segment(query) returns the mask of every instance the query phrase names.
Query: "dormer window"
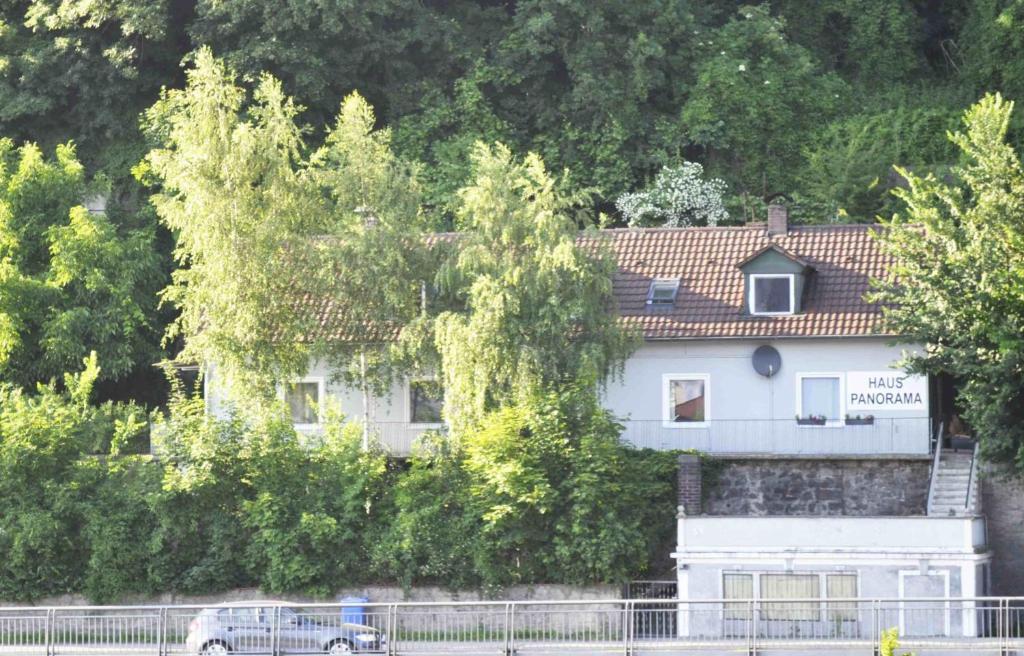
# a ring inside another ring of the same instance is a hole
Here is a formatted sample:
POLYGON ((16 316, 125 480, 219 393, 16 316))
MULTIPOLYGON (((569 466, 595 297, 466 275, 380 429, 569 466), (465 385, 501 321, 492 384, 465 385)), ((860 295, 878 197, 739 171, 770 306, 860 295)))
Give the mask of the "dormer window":
POLYGON ((744 301, 740 311, 749 316, 782 316, 804 312, 804 295, 815 269, 806 261, 776 244, 772 243, 751 255, 737 265, 744 274, 744 301))
POLYGON ((751 274, 749 290, 749 312, 753 315, 778 315, 793 314, 795 310, 795 274, 751 274))
POLYGON ((680 282, 678 278, 673 279, 656 279, 652 281, 646 301, 647 305, 652 306, 674 306, 680 282))

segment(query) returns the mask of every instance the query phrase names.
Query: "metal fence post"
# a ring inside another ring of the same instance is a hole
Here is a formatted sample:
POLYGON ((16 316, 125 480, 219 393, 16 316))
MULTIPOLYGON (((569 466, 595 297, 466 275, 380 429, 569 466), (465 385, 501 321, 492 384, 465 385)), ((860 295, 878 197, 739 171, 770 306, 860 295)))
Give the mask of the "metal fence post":
POLYGON ((165 644, 166 632, 166 619, 167 611, 166 607, 161 607, 158 614, 157 621, 157 656, 164 656, 166 648, 165 644))
POLYGON ((280 653, 279 643, 280 637, 279 629, 281 615, 280 610, 281 610, 280 606, 275 606, 273 610, 273 620, 271 630, 271 652, 274 656, 278 656, 280 653))
POLYGON ((872 631, 873 655, 879 656, 881 651, 881 635, 880 600, 872 600, 871 604, 872 610, 872 631))
POLYGON ((394 603, 387 606, 386 615, 386 621, 385 621, 387 641, 387 652, 388 656, 392 656, 397 653, 396 640, 397 642, 397 607, 394 603))
POLYGON ((516 608, 516 604, 512 602, 509 606, 507 629, 509 642, 508 643, 508 652, 509 656, 514 656, 516 653, 515 630, 516 608))
POLYGON ((998 612, 999 620, 999 630, 1000 654, 1005 655, 1009 654, 1010 626, 1009 600, 1004 598, 1000 600, 999 605, 1000 607, 998 612))
POLYGON ((54 624, 53 619, 54 609, 47 608, 44 623, 44 628, 45 650, 46 656, 52 656, 53 652, 53 640, 54 624))
POLYGON ((627 599, 626 604, 626 626, 624 626, 626 633, 626 656, 630 656, 636 648, 636 602, 627 599))
POLYGON ((756 656, 757 651, 758 631, 758 622, 760 611, 759 601, 749 600, 750 618, 750 634, 748 648, 748 653, 752 656, 756 656))
POLYGON ((632 644, 631 639, 631 628, 632 619, 631 606, 632 602, 630 600, 626 600, 623 609, 624 614, 623 619, 623 626, 622 630, 623 636, 623 647, 625 656, 630 656, 632 644))

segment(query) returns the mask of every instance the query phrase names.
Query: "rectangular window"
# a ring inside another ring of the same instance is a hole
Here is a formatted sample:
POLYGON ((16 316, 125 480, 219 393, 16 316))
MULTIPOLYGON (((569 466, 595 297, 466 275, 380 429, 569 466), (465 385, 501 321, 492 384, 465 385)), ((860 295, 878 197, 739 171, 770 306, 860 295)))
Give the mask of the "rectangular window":
POLYGON ((285 389, 285 401, 289 408, 293 423, 309 425, 319 423, 318 407, 321 401, 320 396, 320 383, 313 381, 303 381, 290 384, 285 389))
POLYGON ((754 599, 753 574, 731 573, 724 573, 723 578, 723 597, 727 600, 735 599, 740 601, 724 604, 724 620, 750 620, 750 610, 746 601, 754 599))
POLYGON ((757 315, 769 315, 790 314, 794 313, 794 276, 790 274, 750 274, 750 313, 757 315))
MULTIPOLYGON (((826 579, 826 598, 831 599, 840 599, 851 600, 857 598, 857 578, 855 574, 827 574, 826 579)), ((844 621, 854 621, 858 620, 857 603, 853 601, 846 601, 842 602, 831 602, 827 604, 827 618, 829 622, 844 621)))
POLYGON ((799 402, 798 415, 802 418, 822 418, 829 423, 839 422, 842 418, 842 409, 841 405, 842 393, 841 376, 837 374, 803 374, 798 377, 799 383, 799 402))
POLYGON ((675 425, 688 425, 702 424, 709 419, 708 391, 709 377, 703 374, 667 374, 663 379, 666 387, 665 392, 665 404, 664 417, 666 422, 675 425))
POLYGON ((820 580, 818 574, 776 574, 762 574, 760 578, 760 598, 765 599, 792 599, 805 600, 785 603, 775 603, 771 602, 763 604, 763 617, 767 620, 811 621, 819 619, 820 580))
POLYGON ((409 381, 409 392, 410 424, 438 424, 442 423, 443 392, 440 384, 437 380, 422 379, 409 381))

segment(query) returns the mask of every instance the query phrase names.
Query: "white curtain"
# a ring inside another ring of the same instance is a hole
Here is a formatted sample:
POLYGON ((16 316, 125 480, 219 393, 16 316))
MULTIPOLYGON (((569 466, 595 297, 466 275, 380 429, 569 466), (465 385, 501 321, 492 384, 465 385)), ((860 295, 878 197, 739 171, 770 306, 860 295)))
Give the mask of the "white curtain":
MULTIPOLYGON (((820 599, 820 583, 818 574, 761 574, 761 598, 766 600, 783 599, 820 599)), ((819 603, 805 601, 789 603, 763 603, 763 618, 770 620, 819 620, 819 603)))
MULTIPOLYGON (((855 599, 857 595, 857 577, 853 574, 829 574, 826 578, 826 596, 830 599, 855 599)), ((828 621, 857 621, 857 603, 849 601, 828 604, 828 621)))
MULTIPOLYGON (((723 591, 725 599, 751 600, 754 596, 753 587, 753 574, 727 573, 723 577, 723 591)), ((749 619, 748 604, 743 602, 725 603, 725 620, 744 620, 749 619)))
POLYGON ((807 377, 802 379, 801 385, 802 405, 802 416, 807 417, 812 415, 823 416, 830 420, 839 420, 840 388, 839 379, 835 377, 807 377))

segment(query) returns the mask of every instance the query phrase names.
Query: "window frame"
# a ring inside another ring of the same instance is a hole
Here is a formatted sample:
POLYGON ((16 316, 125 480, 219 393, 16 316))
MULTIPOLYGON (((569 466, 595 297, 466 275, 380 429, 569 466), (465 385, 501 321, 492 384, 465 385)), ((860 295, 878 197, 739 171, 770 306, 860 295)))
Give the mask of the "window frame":
POLYGON ((439 383, 438 378, 429 376, 408 377, 405 382, 405 389, 406 421, 410 427, 429 429, 432 428, 440 428, 444 426, 443 413, 442 414, 442 421, 422 423, 413 421, 413 413, 412 392, 413 384, 419 382, 439 383))
POLYGON ((287 405, 287 386, 292 385, 314 383, 317 385, 316 414, 316 423, 300 423, 292 421, 294 428, 301 430, 307 430, 321 428, 324 422, 324 417, 323 408, 326 398, 326 379, 322 376, 305 376, 288 382, 281 386, 279 396, 282 401, 287 405))
POLYGON ((783 316, 792 315, 796 313, 795 284, 796 274, 789 273, 779 274, 750 273, 749 278, 748 309, 750 314, 754 316, 783 316), (789 310, 780 312, 760 312, 756 311, 756 281, 760 279, 789 279, 789 310))
MULTIPOLYGON (((830 615, 831 611, 830 602, 835 603, 828 596, 827 580, 829 576, 852 576, 855 580, 855 599, 859 602, 864 600, 862 594, 860 570, 842 569, 824 570, 818 569, 802 570, 722 569, 718 578, 719 594, 722 604, 723 619, 729 620, 734 618, 729 618, 725 616, 727 605, 747 600, 733 600, 725 598, 725 575, 747 575, 752 577, 752 600, 763 603, 764 600, 761 593, 761 575, 814 575, 818 577, 819 600, 818 618, 814 620, 765 620, 773 622, 831 622, 830 615)), ((844 622, 857 621, 842 619, 838 621, 844 622)), ((764 608, 759 603, 759 607, 763 614, 764 608)), ((744 621, 744 617, 737 621, 744 621)))
POLYGON ((690 429, 707 429, 712 418, 711 413, 710 374, 704 373, 670 373, 662 375, 662 423, 667 428, 690 429), (677 422, 673 420, 671 390, 671 382, 677 380, 699 380, 703 382, 704 388, 704 420, 699 422, 677 422))
POLYGON ((649 307, 673 307, 676 302, 680 285, 680 278, 655 278, 651 280, 645 304, 649 307), (671 300, 667 301, 656 301, 654 297, 655 288, 660 284, 671 285, 671 289, 672 293, 671 300))
POLYGON ((846 407, 846 393, 845 374, 841 372, 798 372, 796 376, 795 401, 796 416, 804 419, 802 389, 802 381, 807 378, 834 378, 839 381, 838 392, 838 417, 834 420, 828 420, 822 425, 802 425, 798 424, 798 428, 804 429, 811 428, 834 428, 845 427, 846 407))

